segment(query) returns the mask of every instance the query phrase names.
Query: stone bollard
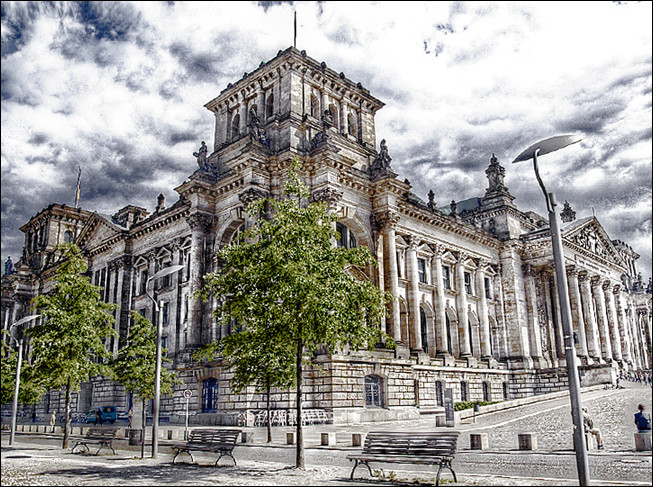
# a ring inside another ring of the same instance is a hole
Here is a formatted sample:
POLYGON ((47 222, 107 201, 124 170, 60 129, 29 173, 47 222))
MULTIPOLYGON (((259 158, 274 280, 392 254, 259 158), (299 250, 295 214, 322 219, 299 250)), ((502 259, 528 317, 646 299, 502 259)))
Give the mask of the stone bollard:
POLYGON ((247 432, 243 431, 242 433, 241 431, 241 443, 253 443, 253 433, 251 432, 247 432))
POLYGON ((475 450, 483 450, 488 449, 489 443, 488 438, 488 434, 484 433, 470 433, 470 449, 475 450))
POLYGON ((652 436, 651 431, 647 432, 638 432, 634 433, 635 447, 635 451, 652 451, 652 436))
POLYGON ((355 447, 360 447, 362 444, 362 435, 359 433, 352 433, 352 446, 355 447))
POLYGON ((292 432, 287 432, 286 435, 286 444, 290 445, 295 444, 294 433, 292 432))
POLYGON ((129 441, 129 445, 141 445, 142 440, 141 437, 142 430, 138 429, 128 429, 129 441))
POLYGON ((533 450, 537 449, 537 437, 535 433, 526 433, 522 434, 518 434, 518 438, 519 450, 533 450))
POLYGON ((585 438, 587 451, 592 451, 597 450, 597 442, 595 438, 592 434, 588 433, 585 433, 585 438))
POLYGON ((329 433, 321 433, 321 445, 323 446, 336 445, 336 434, 333 432, 329 433))

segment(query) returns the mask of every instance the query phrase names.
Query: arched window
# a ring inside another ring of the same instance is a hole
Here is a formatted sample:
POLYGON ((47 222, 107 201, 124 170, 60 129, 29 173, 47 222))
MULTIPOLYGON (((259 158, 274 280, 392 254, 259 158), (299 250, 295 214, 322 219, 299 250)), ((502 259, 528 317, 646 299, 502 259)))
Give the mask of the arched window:
POLYGON ((67 243, 72 243, 73 241, 73 235, 71 231, 67 230, 64 234, 64 242, 67 243))
POLYGON ((337 244, 338 247, 353 248, 357 247, 357 241, 355 236, 353 232, 347 227, 341 223, 337 222, 336 225, 336 230, 339 234, 337 244))
POLYGON ((444 390, 443 383, 440 381, 436 381, 435 385, 436 393, 436 402, 438 406, 444 406, 443 388, 444 390))
POLYGON ((379 376, 373 375, 366 375, 365 378, 365 391, 366 407, 383 407, 383 401, 382 380, 379 376))
POLYGON ((242 224, 234 231, 231 237, 230 243, 241 243, 243 239, 243 233, 245 228, 245 224, 242 224))
POLYGON ((491 397, 490 392, 490 386, 487 382, 482 382, 483 401, 488 402, 492 399, 489 398, 491 397))
POLYGON ((202 387, 202 413, 212 412, 216 412, 218 404, 218 380, 215 378, 209 378, 203 382, 202 387))
POLYGON ((319 119, 320 117, 320 113, 319 102, 317 98, 314 94, 311 94, 310 101, 310 112, 313 117, 319 119))
POLYGON ((233 117, 232 122, 232 129, 231 133, 232 137, 232 140, 235 140, 239 138, 240 134, 240 116, 241 115, 237 114, 233 117))
POLYGON ((266 100, 265 106, 266 104, 266 109, 265 114, 266 120, 270 118, 274 115, 274 98, 273 94, 269 94, 266 100))
POLYGON ((348 124, 348 134, 357 137, 358 130, 357 125, 357 121, 356 116, 352 113, 350 113, 347 118, 348 124))
POLYGON ((460 385, 461 397, 461 402, 467 402, 468 400, 468 386, 466 382, 465 381, 461 381, 460 385))
POLYGON ((422 348, 424 352, 428 352, 428 340, 427 323, 426 314, 423 308, 420 305, 420 328, 421 334, 422 348))
POLYGON ((338 130, 340 125, 340 124, 337 107, 335 105, 331 104, 328 109, 331 113, 334 124, 334 125, 338 130))

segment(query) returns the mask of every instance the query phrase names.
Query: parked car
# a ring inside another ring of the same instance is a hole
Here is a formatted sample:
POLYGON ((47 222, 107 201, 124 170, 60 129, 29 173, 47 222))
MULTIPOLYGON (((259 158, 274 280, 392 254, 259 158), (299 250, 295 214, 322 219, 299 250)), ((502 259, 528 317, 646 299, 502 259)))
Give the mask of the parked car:
POLYGON ((99 409, 100 411, 102 423, 107 422, 112 424, 116 421, 118 412, 116 406, 103 406, 95 408, 91 408, 87 414, 86 419, 86 423, 96 423, 97 419, 98 414, 97 413, 99 409))

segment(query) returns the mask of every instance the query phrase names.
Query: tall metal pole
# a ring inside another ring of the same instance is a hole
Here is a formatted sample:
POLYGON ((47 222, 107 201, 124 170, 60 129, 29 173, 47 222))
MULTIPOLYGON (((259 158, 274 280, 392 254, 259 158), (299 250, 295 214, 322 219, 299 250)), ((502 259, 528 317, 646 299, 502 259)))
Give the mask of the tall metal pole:
POLYGON ((17 418, 17 411, 19 390, 20 378, 20 373, 22 364, 23 346, 23 337, 21 337, 19 341, 17 364, 16 372, 15 385, 14 396, 12 406, 11 431, 10 432, 9 445, 13 444, 15 437, 16 426, 17 418))
POLYGON ((533 154, 533 164, 537 180, 544 194, 548 212, 557 285, 558 299, 564 337, 565 354, 569 387, 573 428, 573 440, 580 486, 590 486, 589 467, 581 404, 580 383, 578 368, 578 363, 573 336, 571 310, 562 239, 560 217, 556 211, 557 201, 554 193, 548 193, 540 177, 537 163, 538 149, 533 154))
POLYGON ((155 375, 154 399, 152 417, 152 458, 156 458, 158 451, 158 438, 160 395, 161 358, 162 356, 161 344, 162 332, 163 308, 164 303, 162 300, 156 307, 158 314, 156 338, 156 352, 155 375))

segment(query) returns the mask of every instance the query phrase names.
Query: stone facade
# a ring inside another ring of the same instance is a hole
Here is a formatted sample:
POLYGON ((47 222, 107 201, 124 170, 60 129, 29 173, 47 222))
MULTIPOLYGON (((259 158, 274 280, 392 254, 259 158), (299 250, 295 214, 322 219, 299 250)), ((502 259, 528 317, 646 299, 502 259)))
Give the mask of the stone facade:
MULTIPOLYGON (((302 161, 300 175, 311 190, 314 201, 326 201, 339 217, 340 245, 369 247, 378 260, 378 267, 366 270, 369 277, 394 297, 382 327, 398 342, 397 350, 345 351, 335 355, 317 354, 306 381, 306 408, 327 411, 336 423, 416 418, 419 414, 443 412, 443 390, 453 388, 456 401, 497 401, 562 390, 567 387, 563 335, 558 308, 548 221, 535 213, 518 210, 504 181, 505 169, 493 154, 485 172, 489 183, 484 195, 437 209, 432 192, 427 203, 411 192, 411 184, 396 177, 384 139, 378 152, 374 116, 385 105, 361 85, 291 47, 222 91, 204 106, 215 115, 214 150, 209 154, 204 141, 195 156, 199 167, 176 189, 179 198, 168 209, 161 194, 154 212, 130 205, 110 216, 52 204, 21 228, 26 234, 25 252, 14 272, 2 277, 2 309, 4 327, 28 313, 29 298, 48 290, 53 270, 52 247, 63 240, 75 241, 88 256, 93 283, 102 287, 104 300, 117 303, 116 330, 120 337, 106 344, 115 353, 128 337, 131 310, 139 311, 156 323, 158 317, 146 292, 149 277, 169 265, 182 265, 184 269, 154 283, 152 291, 163 307, 164 346, 182 382, 172 395, 162 397, 161 413, 176 422, 185 414, 184 388, 193 391, 190 409, 193 423, 252 424, 257 411, 265 409, 266 396, 250 389, 236 395, 230 388, 230 371, 223 363, 195 363, 193 351, 232 332, 217 325, 211 313, 215 303, 199 301, 193 294, 201 285, 203 275, 215 269, 215 252, 250 224, 244 208, 254 199, 281 196, 284 180, 293 157, 302 161)), ((609 238, 595 217, 577 219, 567 204, 564 210, 563 236, 575 340, 584 385, 608 382, 620 371, 651 370, 651 294, 642 289, 636 263, 638 256, 627 244, 609 238)), ((129 400, 121 386, 99 377, 75 395, 74 403, 81 412, 95 405, 114 404, 127 408, 129 400)), ((272 390, 272 409, 286 411, 294 405, 292 390, 272 390)), ((54 390, 38 409, 62 408, 58 392, 54 390)))

